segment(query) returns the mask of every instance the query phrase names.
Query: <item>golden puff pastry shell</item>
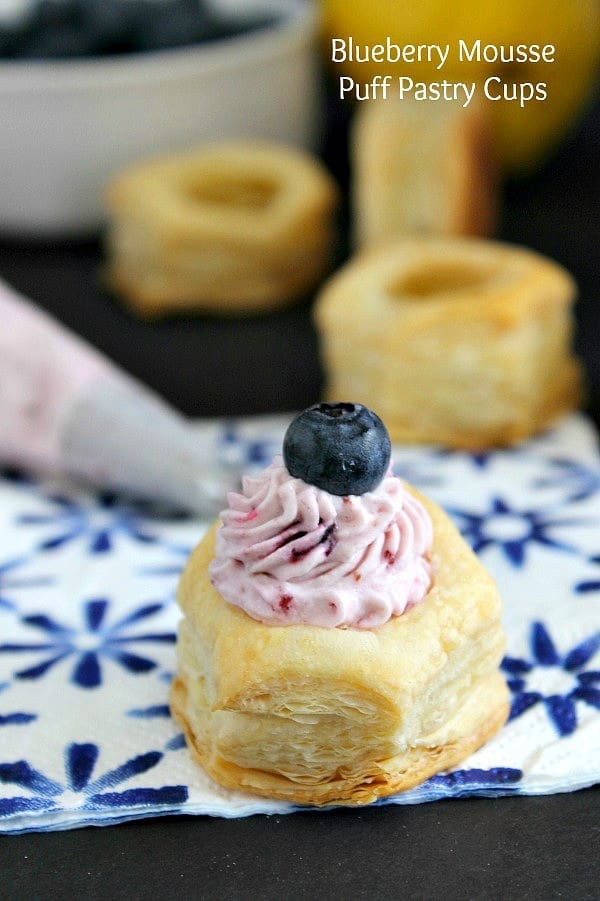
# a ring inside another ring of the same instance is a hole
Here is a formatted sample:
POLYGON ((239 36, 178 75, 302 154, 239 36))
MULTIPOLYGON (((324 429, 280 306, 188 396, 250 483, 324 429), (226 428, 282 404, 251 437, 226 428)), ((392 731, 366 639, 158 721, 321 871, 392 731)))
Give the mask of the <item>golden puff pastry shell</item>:
POLYGON ((214 529, 210 531, 192 555, 182 576, 178 598, 184 613, 178 643, 179 670, 171 692, 172 711, 183 725, 191 751, 214 779, 227 787, 305 804, 362 803, 412 787, 434 773, 460 762, 502 726, 508 711, 506 684, 498 670, 504 646, 499 595, 493 582, 444 513, 429 501, 423 500, 434 521, 435 537, 432 555, 435 583, 422 603, 376 630, 331 629, 308 626, 271 627, 261 624, 225 602, 211 584, 207 569, 214 552, 214 529))
POLYGON ((490 103, 476 99, 466 108, 459 102, 390 100, 360 103, 354 115, 351 132, 353 222, 356 244, 363 246, 373 246, 396 237, 421 234, 444 235, 490 235, 493 231, 496 207, 497 182, 495 174, 490 103))
POLYGON ((326 283, 314 310, 327 374, 327 398, 350 397, 376 409, 387 425, 394 442, 429 442, 470 449, 510 444, 534 434, 580 402, 582 372, 571 350, 573 331, 572 306, 575 295, 575 282, 561 266, 531 251, 491 241, 471 239, 417 238, 400 240, 358 256, 326 283))
POLYGON ((106 192, 110 222, 107 238, 109 284, 141 315, 157 315, 181 311, 231 313, 279 307, 307 292, 329 268, 334 239, 333 215, 339 194, 330 174, 314 157, 281 145, 240 140, 205 146, 194 151, 134 165, 113 178, 106 192))

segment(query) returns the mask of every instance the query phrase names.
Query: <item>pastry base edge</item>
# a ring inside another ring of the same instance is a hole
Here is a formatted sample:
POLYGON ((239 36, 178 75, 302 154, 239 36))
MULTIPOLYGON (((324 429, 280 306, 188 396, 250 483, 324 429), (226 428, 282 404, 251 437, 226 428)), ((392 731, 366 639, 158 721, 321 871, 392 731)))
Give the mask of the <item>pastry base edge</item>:
POLYGON ((486 743, 506 722, 510 711, 504 679, 498 671, 498 680, 503 683, 502 702, 493 708, 473 733, 445 745, 411 748, 401 754, 383 761, 370 763, 363 772, 347 777, 336 776, 332 780, 316 785, 305 785, 293 782, 283 776, 259 770, 244 768, 220 758, 210 757, 202 752, 186 715, 187 690, 184 682, 178 676, 173 682, 170 695, 171 712, 183 729, 191 755, 219 785, 233 790, 244 791, 267 798, 300 804, 323 806, 332 804, 358 806, 414 788, 435 774, 455 766, 486 743))

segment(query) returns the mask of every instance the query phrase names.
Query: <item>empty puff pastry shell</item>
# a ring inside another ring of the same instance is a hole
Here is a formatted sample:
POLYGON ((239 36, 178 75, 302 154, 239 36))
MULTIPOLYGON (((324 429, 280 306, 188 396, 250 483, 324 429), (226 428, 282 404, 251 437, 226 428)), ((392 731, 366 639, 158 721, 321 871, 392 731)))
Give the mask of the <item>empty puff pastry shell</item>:
POLYGON ((281 306, 311 289, 329 267, 333 243, 333 215, 337 201, 337 190, 330 176, 317 160, 298 151, 276 145, 237 141, 135 166, 115 177, 106 194, 111 221, 107 241, 109 258, 108 277, 113 286, 138 313, 149 315, 195 310, 222 313, 259 310, 281 306))
POLYGON ((214 529, 210 531, 189 559, 179 586, 179 602, 185 614, 178 638, 178 672, 171 691, 171 709, 183 726, 191 752, 215 780, 226 787, 305 804, 363 803, 410 788, 465 758, 501 727, 508 714, 507 688, 498 668, 504 648, 500 601, 494 583, 442 510, 422 498, 433 520, 435 538, 432 553, 434 584, 423 602, 376 630, 263 625, 223 600, 211 584, 207 569, 214 552, 214 529))
POLYGON ((352 194, 355 242, 363 247, 409 235, 490 235, 493 231, 496 207, 496 182, 493 150, 490 103, 476 99, 465 109, 460 102, 395 100, 358 103, 352 127, 351 150, 353 167, 352 194))
POLYGON ((332 400, 347 397, 378 410, 395 442, 430 442, 458 448, 475 449, 512 444, 537 432, 579 402, 581 390, 580 367, 570 351, 573 327, 571 308, 575 295, 575 283, 563 268, 531 251, 482 239, 404 239, 358 256, 328 282, 317 301, 316 316, 328 380, 327 395, 332 400))

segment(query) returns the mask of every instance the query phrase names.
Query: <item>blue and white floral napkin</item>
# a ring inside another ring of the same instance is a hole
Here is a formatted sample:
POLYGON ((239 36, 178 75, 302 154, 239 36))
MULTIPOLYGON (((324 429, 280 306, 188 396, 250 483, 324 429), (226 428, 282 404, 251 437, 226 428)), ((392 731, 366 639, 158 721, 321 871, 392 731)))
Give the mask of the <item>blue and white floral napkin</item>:
MULTIPOLYGON (((204 532, 204 522, 162 517, 109 496, 95 496, 66 483, 34 482, 13 473, 3 473, 0 486, 0 831, 11 832, 63 829, 173 813, 206 814, 229 817, 294 811, 294 806, 225 790, 214 784, 190 758, 167 706, 168 687, 175 665, 175 630, 179 614, 173 600, 177 577, 189 551, 204 532)), ((512 695, 511 718, 503 731, 454 771, 436 776, 418 788, 380 803, 415 803, 456 796, 554 793, 590 786, 600 778, 600 463, 594 430, 585 418, 575 414, 543 437, 515 449, 476 455, 420 448, 397 448, 396 471, 444 506, 495 577, 504 598, 508 648, 503 667, 512 695)), ((212 424, 201 427, 213 443, 216 457, 232 465, 263 466, 280 449, 284 423, 269 420, 212 424)))

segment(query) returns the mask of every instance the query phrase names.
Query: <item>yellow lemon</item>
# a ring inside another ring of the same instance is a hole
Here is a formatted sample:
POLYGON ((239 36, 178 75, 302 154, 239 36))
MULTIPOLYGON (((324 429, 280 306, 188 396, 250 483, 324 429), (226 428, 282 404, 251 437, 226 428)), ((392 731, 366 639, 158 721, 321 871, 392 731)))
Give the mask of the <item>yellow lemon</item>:
POLYGON ((518 172, 529 170, 554 147, 580 116, 597 74, 600 49, 600 2, 596 0, 506 0, 501 4, 483 3, 478 0, 421 0, 415 3, 397 0, 323 0, 325 34, 327 39, 327 55, 331 56, 331 38, 353 38, 360 46, 385 43, 387 37, 401 46, 412 45, 449 44, 448 59, 440 71, 434 62, 336 62, 338 73, 348 75, 364 85, 381 74, 404 75, 426 82, 446 80, 478 83, 477 90, 487 97, 496 117, 498 153, 507 170, 518 172), (554 62, 510 61, 511 49, 520 44, 555 47, 554 62), (470 59, 460 57, 461 40, 469 53, 478 40, 481 52, 470 59), (494 48, 503 48, 502 57, 494 58, 494 48), (485 45, 493 46, 484 54, 485 45))

